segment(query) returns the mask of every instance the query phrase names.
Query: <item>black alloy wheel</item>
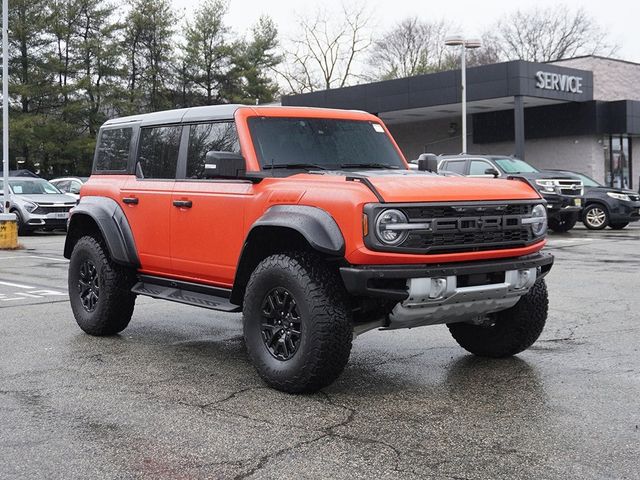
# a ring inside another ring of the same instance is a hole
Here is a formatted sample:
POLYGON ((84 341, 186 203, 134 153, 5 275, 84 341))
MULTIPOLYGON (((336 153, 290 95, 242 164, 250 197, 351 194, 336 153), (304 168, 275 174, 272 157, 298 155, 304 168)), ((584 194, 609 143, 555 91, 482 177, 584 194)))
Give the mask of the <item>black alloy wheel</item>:
POLYGON ((84 309, 88 312, 93 312, 96 308, 100 293, 99 278, 98 271, 92 260, 86 259, 81 263, 77 286, 81 302, 84 309))
POLYGON ((291 292, 282 287, 277 287, 268 292, 262 303, 262 319, 261 328, 263 341, 266 347, 273 357, 282 361, 288 360, 294 356, 300 344, 302 324, 297 303, 291 292))

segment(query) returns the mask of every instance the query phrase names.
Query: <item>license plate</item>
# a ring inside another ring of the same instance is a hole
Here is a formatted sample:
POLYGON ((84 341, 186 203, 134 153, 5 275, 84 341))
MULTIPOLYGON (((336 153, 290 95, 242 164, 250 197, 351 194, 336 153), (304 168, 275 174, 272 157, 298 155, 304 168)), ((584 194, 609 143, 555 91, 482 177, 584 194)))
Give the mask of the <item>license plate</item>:
POLYGON ((574 199, 574 206, 581 206, 582 204, 582 199, 578 198, 576 199, 574 199))
POLYGON ((57 219, 66 219, 69 217, 69 213, 67 212, 63 212, 65 213, 51 213, 47 215, 48 218, 57 219))

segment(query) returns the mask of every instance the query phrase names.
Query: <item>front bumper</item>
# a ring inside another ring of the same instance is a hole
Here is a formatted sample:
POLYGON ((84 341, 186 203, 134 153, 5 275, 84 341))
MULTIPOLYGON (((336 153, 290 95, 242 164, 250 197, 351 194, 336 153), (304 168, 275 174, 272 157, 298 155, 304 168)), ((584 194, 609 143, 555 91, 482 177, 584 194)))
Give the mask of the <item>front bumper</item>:
POLYGON ((579 196, 563 195, 552 194, 544 193, 543 196, 547 203, 547 211, 549 215, 567 212, 580 212, 584 206, 585 202, 584 197, 579 196))
POLYGON ((345 286, 350 295, 378 298, 386 298, 397 302, 381 326, 391 329, 467 321, 477 317, 509 308, 516 304, 520 297, 526 294, 537 280, 544 277, 552 268, 553 256, 544 252, 522 257, 478 262, 430 265, 361 266, 342 267, 340 271, 345 286), (433 295, 434 281, 446 285, 437 295, 433 295))
POLYGON ((610 221, 614 223, 621 223, 632 222, 640 220, 640 201, 630 202, 622 201, 618 200, 614 206, 610 211, 610 221))
POLYGON ((60 213, 42 214, 28 214, 24 220, 25 224, 30 228, 41 228, 45 227, 52 228, 66 228, 67 222, 69 217, 69 213, 59 212, 60 213))

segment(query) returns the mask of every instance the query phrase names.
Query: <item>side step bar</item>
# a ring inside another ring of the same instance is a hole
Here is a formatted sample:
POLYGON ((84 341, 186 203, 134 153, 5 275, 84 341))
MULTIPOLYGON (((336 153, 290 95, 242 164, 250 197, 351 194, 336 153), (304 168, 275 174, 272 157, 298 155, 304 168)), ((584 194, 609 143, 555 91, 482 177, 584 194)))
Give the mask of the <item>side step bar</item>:
POLYGON ((229 302, 231 290, 222 288, 147 275, 139 275, 139 282, 131 289, 134 293, 154 298, 167 300, 199 307, 226 312, 240 312, 240 307, 229 302))

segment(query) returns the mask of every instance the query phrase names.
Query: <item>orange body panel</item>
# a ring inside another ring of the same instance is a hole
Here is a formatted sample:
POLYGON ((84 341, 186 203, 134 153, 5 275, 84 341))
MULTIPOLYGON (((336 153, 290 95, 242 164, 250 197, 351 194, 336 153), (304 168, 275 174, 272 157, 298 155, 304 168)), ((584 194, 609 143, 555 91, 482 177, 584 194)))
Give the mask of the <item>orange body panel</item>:
MULTIPOLYGON (((323 209, 332 216, 340 228, 346 244, 345 260, 354 265, 379 264, 422 264, 469 261, 521 256, 539 251, 545 244, 544 240, 525 248, 445 254, 423 255, 371 251, 364 245, 362 224, 363 208, 366 203, 379 203, 373 192, 362 183, 347 181, 344 176, 306 174, 302 173, 283 178, 266 178, 259 183, 178 181, 163 182, 138 180, 133 176, 111 175, 95 175, 83 186, 82 195, 98 195, 113 198, 123 209, 133 230, 143 272, 228 287, 233 284, 236 268, 244 241, 252 225, 273 205, 306 205, 323 209), (175 208, 171 201, 188 199, 194 203, 191 209, 175 208), (122 198, 133 196, 140 198, 137 205, 124 205, 122 198), (158 193, 155 201, 149 199, 158 193)), ((408 202, 440 202, 539 199, 538 193, 525 183, 517 181, 434 176, 404 177, 400 171, 398 176, 373 177, 369 179, 389 204, 408 202)), ((249 171, 259 171, 260 167, 247 124, 247 119, 254 116, 305 117, 363 120, 384 124, 375 116, 362 112, 321 109, 258 107, 241 107, 236 112, 235 117, 242 152, 249 171)))

